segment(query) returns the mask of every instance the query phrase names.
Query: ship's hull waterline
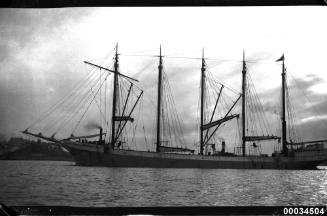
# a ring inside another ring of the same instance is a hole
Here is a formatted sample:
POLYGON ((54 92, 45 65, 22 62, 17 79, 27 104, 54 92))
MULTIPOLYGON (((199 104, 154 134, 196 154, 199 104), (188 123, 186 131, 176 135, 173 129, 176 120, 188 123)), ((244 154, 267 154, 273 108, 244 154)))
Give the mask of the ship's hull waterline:
POLYGON ((63 146, 68 149, 74 158, 76 165, 83 166, 123 167, 137 167, 160 168, 207 168, 230 169, 317 169, 317 166, 327 160, 327 151, 304 152, 300 152, 293 157, 286 157, 280 156, 274 157, 248 156, 244 157, 240 156, 212 156, 190 155, 167 153, 160 153, 139 151, 123 150, 114 150, 104 154, 103 146, 98 146, 86 144, 65 143, 63 146))

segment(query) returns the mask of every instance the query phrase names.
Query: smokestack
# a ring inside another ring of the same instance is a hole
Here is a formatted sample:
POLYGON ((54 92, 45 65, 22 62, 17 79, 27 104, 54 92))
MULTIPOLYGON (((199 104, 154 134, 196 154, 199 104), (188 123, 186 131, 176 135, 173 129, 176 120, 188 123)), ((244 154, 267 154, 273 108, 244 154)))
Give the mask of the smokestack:
POLYGON ((224 153, 225 153, 225 141, 222 141, 222 148, 221 152, 224 153))
POLYGON ((99 144, 102 144, 102 129, 103 128, 99 127, 100 131, 99 140, 99 144))

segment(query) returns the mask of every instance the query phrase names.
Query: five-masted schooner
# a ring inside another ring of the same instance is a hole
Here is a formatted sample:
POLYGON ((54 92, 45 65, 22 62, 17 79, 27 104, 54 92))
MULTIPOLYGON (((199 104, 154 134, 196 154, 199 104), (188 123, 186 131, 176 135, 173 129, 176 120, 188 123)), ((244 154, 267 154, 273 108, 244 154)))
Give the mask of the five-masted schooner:
MULTIPOLYGON (((111 138, 109 142, 105 143, 103 136, 102 127, 99 128, 100 133, 92 136, 99 137, 99 141, 95 144, 86 142, 79 142, 80 137, 72 137, 60 140, 55 138, 54 136, 50 137, 45 136, 40 133, 33 133, 26 129, 23 133, 49 141, 58 143, 68 150, 72 155, 76 161, 76 165, 87 166, 130 167, 176 168, 217 168, 240 169, 316 169, 317 165, 327 160, 327 151, 322 149, 310 150, 289 150, 287 146, 291 144, 286 140, 285 94, 286 72, 284 62, 284 55, 277 61, 282 61, 282 117, 281 121, 282 129, 282 133, 281 137, 272 135, 260 136, 251 136, 246 133, 246 85, 246 75, 247 71, 244 51, 243 55, 242 78, 242 92, 222 119, 213 120, 213 115, 217 107, 222 88, 219 93, 210 121, 205 123, 204 112, 205 103, 206 65, 204 54, 202 56, 200 95, 200 142, 198 154, 196 154, 194 149, 175 147, 170 147, 163 145, 161 130, 162 90, 162 80, 163 58, 160 46, 158 73, 157 100, 156 144, 156 151, 152 152, 131 150, 127 150, 117 147, 123 129, 127 123, 133 121, 132 115, 133 111, 142 95, 143 91, 140 92, 129 113, 125 113, 126 103, 122 113, 117 114, 117 101, 119 95, 117 91, 119 78, 125 79, 129 80, 131 87, 137 80, 120 73, 118 69, 119 63, 118 44, 115 50, 114 66, 113 70, 88 62, 84 62, 90 65, 101 69, 106 70, 114 75, 113 84, 111 127, 111 138), (241 115, 242 129, 242 137, 241 144, 242 154, 238 155, 231 153, 225 151, 225 142, 222 143, 222 150, 213 154, 204 151, 205 147, 209 144, 209 141, 220 125, 235 118, 239 118, 241 114, 230 114, 235 105, 242 97, 242 111, 241 115), (246 142, 266 140, 276 139, 281 140, 282 147, 282 151, 271 156, 263 155, 246 155, 246 142), (120 123, 117 130, 116 123, 120 123), (209 133, 209 129, 213 129, 213 132, 209 133)), ((318 144, 318 140, 310 143, 318 144)))

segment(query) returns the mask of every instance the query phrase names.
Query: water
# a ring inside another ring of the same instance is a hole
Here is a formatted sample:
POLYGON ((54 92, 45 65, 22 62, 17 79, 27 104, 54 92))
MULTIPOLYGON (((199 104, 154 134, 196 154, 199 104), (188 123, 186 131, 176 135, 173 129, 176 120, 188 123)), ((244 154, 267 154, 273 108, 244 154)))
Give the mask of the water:
POLYGON ((229 169, 225 170, 213 169, 168 169, 84 167, 74 166, 74 162, 34 161, 0 161, 0 202, 10 205, 52 205, 109 207, 114 206, 211 206, 234 205, 314 205, 327 203, 327 170, 314 170, 310 171, 302 170, 235 170, 229 169))

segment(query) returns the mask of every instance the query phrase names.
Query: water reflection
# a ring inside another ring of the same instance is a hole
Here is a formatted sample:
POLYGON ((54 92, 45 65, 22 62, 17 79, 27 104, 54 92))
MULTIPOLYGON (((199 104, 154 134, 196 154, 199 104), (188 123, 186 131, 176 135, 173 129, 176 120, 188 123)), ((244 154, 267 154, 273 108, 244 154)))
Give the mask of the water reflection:
POLYGON ((204 169, 172 169, 128 168, 78 167, 69 162, 14 161, 0 161, 0 168, 3 173, 0 177, 0 201, 10 205, 60 205, 83 206, 206 206, 233 205, 314 205, 327 203, 327 170, 315 170, 311 171, 301 170, 226 170, 204 169))

